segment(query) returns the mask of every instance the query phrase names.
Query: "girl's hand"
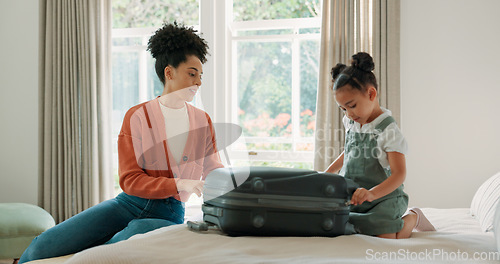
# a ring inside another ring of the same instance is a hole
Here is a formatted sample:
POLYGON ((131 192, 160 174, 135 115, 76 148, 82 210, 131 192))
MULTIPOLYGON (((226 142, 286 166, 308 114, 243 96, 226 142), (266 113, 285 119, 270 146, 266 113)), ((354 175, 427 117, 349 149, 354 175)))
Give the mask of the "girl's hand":
POLYGON ((355 205, 359 205, 366 201, 371 202, 376 199, 375 196, 371 191, 364 188, 358 188, 354 193, 351 198, 351 204, 355 205))
POLYGON ((199 197, 201 196, 203 189, 204 181, 197 180, 181 179, 176 182, 177 186, 178 192, 184 191, 190 193, 194 193, 199 197))

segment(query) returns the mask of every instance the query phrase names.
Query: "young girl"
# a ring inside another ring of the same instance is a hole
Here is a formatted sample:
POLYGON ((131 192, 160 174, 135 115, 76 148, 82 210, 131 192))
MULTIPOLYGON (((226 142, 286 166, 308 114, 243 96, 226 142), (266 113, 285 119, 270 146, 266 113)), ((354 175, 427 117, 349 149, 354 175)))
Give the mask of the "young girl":
POLYGON ((351 67, 338 63, 331 71, 333 82, 333 91, 336 102, 345 114, 343 121, 346 131, 346 136, 344 152, 328 167, 327 172, 336 172, 340 170, 339 174, 351 179, 361 186, 353 194, 351 200, 351 210, 349 221, 358 233, 386 238, 409 238, 413 229, 420 231, 434 231, 434 228, 418 208, 411 208, 406 215, 408 203, 408 196, 403 190, 403 184, 406 175, 405 154, 407 150, 407 144, 390 111, 380 107, 377 97, 377 81, 373 73, 374 65, 373 59, 369 54, 361 52, 352 56, 351 67))
POLYGON ((204 178, 213 169, 223 167, 217 152, 214 132, 210 118, 205 112, 185 102, 192 100, 201 85, 202 65, 206 60, 208 44, 193 31, 195 30, 174 24, 163 25, 149 40, 148 47, 156 61, 155 67, 158 77, 164 85, 163 94, 155 99, 132 107, 125 115, 118 141, 119 168, 120 184, 123 192, 113 199, 105 201, 78 214, 48 230, 33 240, 20 259, 20 263, 34 260, 71 254, 99 245, 113 243, 127 239, 136 234, 145 233, 158 228, 184 222, 184 201, 193 193, 200 196, 203 188, 204 178))

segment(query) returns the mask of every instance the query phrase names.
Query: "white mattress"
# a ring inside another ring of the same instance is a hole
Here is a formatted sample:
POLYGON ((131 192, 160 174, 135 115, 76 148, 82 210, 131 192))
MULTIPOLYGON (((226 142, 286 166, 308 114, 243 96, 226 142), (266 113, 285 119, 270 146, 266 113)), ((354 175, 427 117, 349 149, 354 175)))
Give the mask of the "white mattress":
POLYGON ((30 262, 39 264, 74 263, 177 263, 368 263, 452 263, 456 262, 469 263, 498 263, 499 256, 492 232, 485 233, 480 230, 478 222, 470 216, 468 208, 444 209, 423 208, 424 212, 437 229, 436 232, 413 233, 412 238, 398 240, 384 239, 362 235, 352 235, 333 238, 317 237, 228 237, 216 231, 201 233, 190 231, 186 225, 177 225, 159 229, 115 244, 95 247, 73 255, 55 259, 30 262))

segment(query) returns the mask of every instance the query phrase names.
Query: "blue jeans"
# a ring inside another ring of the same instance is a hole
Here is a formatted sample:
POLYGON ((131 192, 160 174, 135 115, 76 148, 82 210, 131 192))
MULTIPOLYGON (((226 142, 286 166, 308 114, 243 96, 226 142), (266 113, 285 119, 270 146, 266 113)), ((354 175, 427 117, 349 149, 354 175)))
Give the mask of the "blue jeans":
POLYGON ((166 226, 183 223, 184 219, 184 203, 173 198, 153 200, 145 199, 129 195, 125 193, 121 193, 116 198, 105 201, 82 212, 51 228, 35 238, 20 258, 19 263, 40 259, 62 256, 75 253, 85 249, 104 244, 109 244, 128 239, 133 235, 145 233, 166 226))

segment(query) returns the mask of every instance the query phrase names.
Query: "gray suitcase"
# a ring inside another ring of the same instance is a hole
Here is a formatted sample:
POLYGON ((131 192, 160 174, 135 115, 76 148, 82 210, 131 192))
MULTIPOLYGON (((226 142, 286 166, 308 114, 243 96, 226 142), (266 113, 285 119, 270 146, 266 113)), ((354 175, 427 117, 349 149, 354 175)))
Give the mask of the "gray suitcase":
POLYGON ((308 170, 298 169, 267 167, 236 167, 215 169, 206 178, 204 189, 203 222, 188 222, 188 226, 192 229, 201 231, 216 227, 231 236, 251 235, 258 236, 326 236, 330 237, 353 233, 352 226, 348 225, 349 211, 349 198, 356 188, 356 183, 339 175, 308 170))

